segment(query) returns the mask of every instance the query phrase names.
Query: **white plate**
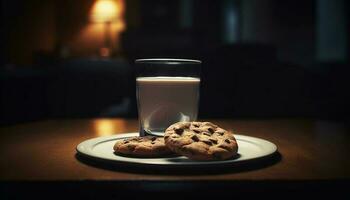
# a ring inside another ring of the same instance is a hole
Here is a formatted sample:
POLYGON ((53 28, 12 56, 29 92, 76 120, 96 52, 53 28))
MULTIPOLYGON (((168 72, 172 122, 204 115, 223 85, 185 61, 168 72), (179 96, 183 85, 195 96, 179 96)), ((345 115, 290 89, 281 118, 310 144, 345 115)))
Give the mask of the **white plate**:
POLYGON ((137 133, 126 133, 110 136, 100 137, 87 140, 79 144, 76 149, 79 154, 92 158, 99 160, 110 162, 117 164, 144 166, 167 166, 171 167, 178 166, 198 166, 230 164, 237 164, 245 161, 249 161, 257 159, 266 157, 273 154, 277 151, 277 146, 269 141, 259 138, 242 135, 235 135, 238 145, 238 156, 234 158, 228 160, 220 161, 196 161, 190 160, 183 156, 159 158, 134 158, 121 156, 114 154, 113 147, 116 141, 125 138, 140 135, 137 133))

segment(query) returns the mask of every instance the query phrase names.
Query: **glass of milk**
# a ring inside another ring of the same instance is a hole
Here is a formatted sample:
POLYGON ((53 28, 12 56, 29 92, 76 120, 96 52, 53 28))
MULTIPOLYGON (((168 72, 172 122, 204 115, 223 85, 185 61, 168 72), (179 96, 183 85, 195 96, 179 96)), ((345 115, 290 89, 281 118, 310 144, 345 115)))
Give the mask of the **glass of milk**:
POLYGON ((174 123, 182 121, 194 121, 197 119, 199 99, 200 75, 201 61, 197 60, 183 59, 171 59, 160 58, 156 59, 138 59, 135 61, 136 67, 136 93, 141 136, 148 135, 152 135, 163 136, 165 129, 174 123))

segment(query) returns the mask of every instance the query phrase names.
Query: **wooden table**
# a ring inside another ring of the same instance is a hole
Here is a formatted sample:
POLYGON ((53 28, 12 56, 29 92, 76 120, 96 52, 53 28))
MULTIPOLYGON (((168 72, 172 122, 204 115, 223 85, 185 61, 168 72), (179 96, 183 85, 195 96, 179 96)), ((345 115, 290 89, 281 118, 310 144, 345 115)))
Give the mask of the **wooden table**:
POLYGON ((268 165, 253 167, 246 166, 241 169, 229 169, 225 171, 205 174, 192 174, 152 173, 152 169, 145 169, 145 173, 138 171, 101 167, 77 159, 75 147, 81 142, 90 138, 128 132, 134 132, 138 130, 138 121, 133 119, 83 119, 79 120, 51 120, 0 127, 0 194, 7 198, 31 195, 48 195, 61 198, 66 195, 81 197, 117 197, 124 195, 150 194, 170 192, 174 198, 178 192, 190 192, 194 195, 202 195, 235 193, 233 195, 266 194, 274 194, 278 191, 289 192, 289 195, 297 195, 299 191, 320 193, 345 192, 350 179, 350 137, 348 124, 332 121, 304 119, 258 120, 234 120, 222 119, 210 120, 226 129, 242 134, 263 138, 271 141, 277 145, 279 150, 279 155, 268 165))

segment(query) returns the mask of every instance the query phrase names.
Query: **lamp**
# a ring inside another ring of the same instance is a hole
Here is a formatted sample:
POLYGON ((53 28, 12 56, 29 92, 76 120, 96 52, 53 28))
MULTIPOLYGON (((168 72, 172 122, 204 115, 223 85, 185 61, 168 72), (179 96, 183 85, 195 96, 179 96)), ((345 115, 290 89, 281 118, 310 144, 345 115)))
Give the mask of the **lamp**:
POLYGON ((111 40, 111 25, 113 22, 117 22, 119 19, 120 9, 117 4, 116 1, 112 0, 97 0, 93 6, 91 14, 91 21, 95 23, 103 23, 104 25, 104 47, 100 49, 100 55, 104 57, 109 57, 111 54, 112 47, 111 40))

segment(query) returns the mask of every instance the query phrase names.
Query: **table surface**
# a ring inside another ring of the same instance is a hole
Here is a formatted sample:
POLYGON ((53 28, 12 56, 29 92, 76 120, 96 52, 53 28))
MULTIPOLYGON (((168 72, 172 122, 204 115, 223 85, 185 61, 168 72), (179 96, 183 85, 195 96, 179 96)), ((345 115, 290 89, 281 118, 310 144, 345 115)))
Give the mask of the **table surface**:
POLYGON ((337 122, 307 119, 255 120, 244 120, 222 119, 208 120, 226 129, 241 134, 263 138, 277 144, 280 155, 280 160, 268 166, 238 172, 233 170, 224 173, 206 174, 166 174, 148 173, 112 170, 89 165, 76 159, 76 146, 84 140, 96 137, 138 131, 138 120, 130 119, 76 119, 74 120, 51 120, 0 127, 0 181, 84 181, 88 180, 97 181, 180 181, 193 180, 240 181, 245 180, 249 181, 270 180, 296 181, 305 180, 337 180, 350 178, 350 162, 348 158, 350 151, 350 138, 349 129, 346 124, 337 122))

